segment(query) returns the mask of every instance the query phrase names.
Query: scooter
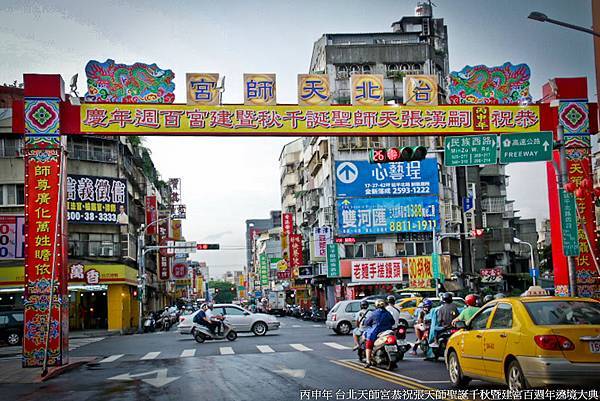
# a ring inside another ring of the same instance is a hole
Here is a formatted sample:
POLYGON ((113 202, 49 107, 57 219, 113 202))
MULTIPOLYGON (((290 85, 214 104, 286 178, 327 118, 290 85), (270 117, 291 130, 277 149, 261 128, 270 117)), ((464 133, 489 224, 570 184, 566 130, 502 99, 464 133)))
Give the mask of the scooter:
POLYGON ((430 344, 428 340, 430 327, 430 321, 428 325, 427 319, 425 322, 427 329, 424 339, 420 341, 419 347, 423 353, 426 356, 426 360, 436 361, 440 358, 444 357, 447 344, 448 340, 458 329, 451 326, 444 328, 438 332, 436 336, 437 344, 430 344), (431 353, 428 352, 431 348, 431 353))
POLYGON ((216 340, 227 339, 228 341, 232 341, 236 340, 237 336, 237 332, 229 325, 223 321, 222 326, 222 331, 221 335, 215 334, 217 329, 216 328, 214 334, 208 327, 194 323, 192 330, 192 334, 197 343, 202 343, 208 340, 216 340))
POLYGON ((144 333, 153 332, 155 331, 155 320, 153 314, 154 313, 149 313, 146 317, 143 323, 143 331, 144 333))
MULTIPOLYGON (((397 367, 397 362, 403 358, 404 352, 401 353, 397 344, 396 333, 392 330, 388 330, 379 334, 376 340, 375 340, 371 358, 371 362, 374 366, 383 368, 391 371, 397 367)), ((357 351, 359 360, 364 363, 366 359, 366 349, 364 337, 361 337, 358 350, 357 351)))
POLYGON ((403 359, 405 353, 411 349, 411 345, 406 339, 407 325, 400 323, 398 327, 394 330, 397 342, 399 356, 399 360, 403 359))
POLYGON ((311 308, 311 320, 315 322, 327 321, 326 320, 326 315, 324 312, 323 308, 320 308, 315 307, 311 308))

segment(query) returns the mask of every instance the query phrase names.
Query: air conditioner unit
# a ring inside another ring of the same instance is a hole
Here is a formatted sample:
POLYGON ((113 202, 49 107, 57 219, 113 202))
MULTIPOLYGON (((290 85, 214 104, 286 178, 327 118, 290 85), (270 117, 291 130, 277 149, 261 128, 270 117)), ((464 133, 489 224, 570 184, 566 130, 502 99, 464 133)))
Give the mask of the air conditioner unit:
POLYGON ((100 254, 99 256, 107 257, 111 257, 114 256, 114 250, 112 244, 110 245, 105 245, 101 246, 100 250, 100 254))

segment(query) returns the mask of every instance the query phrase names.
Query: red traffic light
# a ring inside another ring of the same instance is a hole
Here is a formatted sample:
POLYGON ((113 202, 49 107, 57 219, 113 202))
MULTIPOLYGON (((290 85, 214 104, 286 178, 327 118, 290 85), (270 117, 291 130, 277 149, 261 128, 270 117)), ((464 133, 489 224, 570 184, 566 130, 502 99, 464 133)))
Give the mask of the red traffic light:
POLYGON ((483 236, 485 232, 485 229, 474 229, 476 230, 472 230, 471 233, 472 237, 479 238, 483 236))
POLYGON ((197 244, 197 247, 196 245, 197 250, 216 250, 220 249, 220 245, 218 244, 197 244))

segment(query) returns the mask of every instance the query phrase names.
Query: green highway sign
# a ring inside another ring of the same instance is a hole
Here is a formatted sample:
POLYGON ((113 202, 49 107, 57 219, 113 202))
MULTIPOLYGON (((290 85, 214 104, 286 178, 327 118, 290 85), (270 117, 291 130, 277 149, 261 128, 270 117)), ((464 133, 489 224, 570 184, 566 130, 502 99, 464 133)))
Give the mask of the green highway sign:
POLYGON ((547 161, 552 159, 553 141, 553 133, 549 131, 534 133, 522 133, 500 134, 500 163, 532 162, 537 161, 547 161))
POLYGON ((498 156, 497 143, 497 135, 491 134, 485 135, 451 136, 444 139, 444 164, 449 167, 462 166, 471 166, 489 164, 496 164, 498 156))
POLYGON ((563 252, 565 256, 579 256, 580 252, 579 243, 576 206, 576 203, 574 195, 560 188, 559 192, 560 200, 561 222, 563 245, 563 252))

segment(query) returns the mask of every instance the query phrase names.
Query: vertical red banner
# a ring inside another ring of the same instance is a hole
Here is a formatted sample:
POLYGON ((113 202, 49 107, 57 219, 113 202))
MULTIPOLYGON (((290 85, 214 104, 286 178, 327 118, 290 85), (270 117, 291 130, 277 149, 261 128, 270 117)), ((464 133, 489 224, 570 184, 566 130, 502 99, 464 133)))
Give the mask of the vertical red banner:
MULTIPOLYGON (((166 251, 162 250, 163 251, 158 253, 158 262, 159 278, 162 280, 170 280, 171 258, 164 255, 166 251)), ((165 245, 168 238, 169 230, 169 220, 165 218, 165 219, 158 224, 158 233, 159 245, 165 245)))
POLYGON ((282 231, 284 235, 288 235, 292 233, 293 231, 293 214, 289 213, 282 213, 282 231))
POLYGON ((158 219, 157 206, 157 200, 156 196, 146 196, 145 201, 145 206, 146 224, 147 228, 146 233, 149 235, 156 235, 157 231, 156 224, 149 225, 154 222, 158 219))
POLYGON ((290 252, 290 261, 289 265, 292 269, 303 265, 303 261, 302 236, 301 234, 290 234, 289 238, 290 252))

